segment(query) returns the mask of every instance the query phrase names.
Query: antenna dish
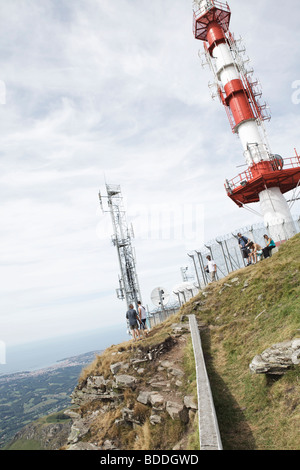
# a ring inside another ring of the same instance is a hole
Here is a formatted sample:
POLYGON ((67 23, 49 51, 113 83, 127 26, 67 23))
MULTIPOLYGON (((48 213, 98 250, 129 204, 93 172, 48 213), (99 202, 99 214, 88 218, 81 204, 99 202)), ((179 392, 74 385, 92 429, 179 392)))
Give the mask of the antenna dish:
POLYGON ((162 287, 158 287, 154 289, 153 290, 151 294, 151 300, 154 305, 158 307, 165 306, 169 301, 169 297, 170 299, 169 293, 162 287))

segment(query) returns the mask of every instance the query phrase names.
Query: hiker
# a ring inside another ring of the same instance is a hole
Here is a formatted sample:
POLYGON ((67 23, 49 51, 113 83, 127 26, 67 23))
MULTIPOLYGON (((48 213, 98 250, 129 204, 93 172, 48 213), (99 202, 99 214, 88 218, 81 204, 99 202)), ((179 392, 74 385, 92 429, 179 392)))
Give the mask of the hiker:
POLYGON ((139 339, 141 339, 140 332, 138 326, 139 318, 137 313, 133 306, 133 304, 129 304, 129 309, 126 314, 126 318, 128 319, 129 323, 130 330, 132 331, 133 339, 135 342, 137 339, 137 335, 139 339))
POLYGON ((251 264, 250 253, 248 246, 251 242, 251 240, 246 237, 241 235, 241 233, 239 233, 237 234, 238 238, 238 242, 244 259, 245 261, 247 258, 247 266, 249 266, 251 264))
POLYGON ((252 263, 255 264, 260 260, 263 253, 262 248, 259 244, 256 243, 251 241, 248 246, 251 251, 250 252, 250 259, 252 259, 252 263))
POLYGON ((266 258, 270 257, 272 249, 276 247, 276 245, 272 238, 266 234, 263 236, 266 242, 266 246, 267 247, 263 248, 263 252, 264 258, 266 258))
POLYGON ((207 265, 205 268, 209 272, 211 280, 211 282, 214 282, 216 279, 216 274, 217 268, 216 264, 214 260, 212 260, 210 255, 209 255, 205 258, 208 260, 207 265))
POLYGON ((143 335, 148 333, 149 332, 145 331, 147 329, 146 320, 146 311, 145 307, 142 306, 141 301, 138 301, 138 311, 140 323, 140 329, 143 333, 143 335))

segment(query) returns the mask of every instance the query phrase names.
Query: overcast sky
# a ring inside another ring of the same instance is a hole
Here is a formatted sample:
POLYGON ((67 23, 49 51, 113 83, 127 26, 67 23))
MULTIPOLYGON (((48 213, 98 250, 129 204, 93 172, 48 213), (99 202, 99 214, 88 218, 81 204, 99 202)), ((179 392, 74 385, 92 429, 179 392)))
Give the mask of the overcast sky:
MULTIPOLYGON (((192 31, 192 1, 184 0, 0 0, 0 183, 1 253, 0 266, 1 286, 0 339, 7 344, 31 341, 123 322, 127 305, 116 298, 119 270, 116 252, 110 241, 112 230, 110 217, 100 211, 97 191, 105 192, 105 183, 121 185, 128 221, 134 225, 138 274, 144 303, 151 307, 150 294, 153 287, 162 286, 169 290, 181 280, 180 267, 188 264, 187 251, 201 247, 205 241, 263 220, 243 209, 239 209, 225 194, 224 181, 237 175, 244 162, 240 141, 232 133, 224 110, 219 101, 211 99, 208 84, 213 79, 208 68, 202 69, 198 54, 204 44, 194 39, 192 31)), ((231 0, 232 19, 231 30, 237 36, 242 35, 254 70, 262 85, 264 98, 271 107, 272 119, 266 126, 271 149, 285 157, 294 156, 294 146, 300 151, 300 32, 299 28, 300 4, 298 0, 287 0, 286 4, 272 0, 231 0)), ((299 215, 300 209, 296 202, 292 212, 299 215)))

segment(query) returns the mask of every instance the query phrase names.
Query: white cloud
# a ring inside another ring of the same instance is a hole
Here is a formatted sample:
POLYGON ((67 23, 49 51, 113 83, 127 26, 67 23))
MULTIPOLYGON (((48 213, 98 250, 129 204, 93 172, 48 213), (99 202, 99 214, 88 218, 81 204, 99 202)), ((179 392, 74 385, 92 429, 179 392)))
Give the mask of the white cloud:
MULTIPOLYGON (((15 342, 42 338, 74 330, 87 329, 123 321, 126 305, 116 299, 114 290, 118 285, 118 263, 115 248, 110 244, 111 220, 100 212, 97 190, 104 187, 104 182, 120 184, 126 203, 129 221, 135 225, 138 268, 144 301, 151 307, 150 291, 159 284, 169 289, 181 280, 180 267, 187 264, 187 249, 198 248, 202 241, 260 220, 235 206, 225 195, 223 182, 239 173, 237 166, 244 163, 240 142, 232 134, 224 111, 218 101, 211 101, 207 83, 212 78, 208 70, 202 70, 196 53, 203 46, 193 38, 191 4, 182 1, 92 0, 27 0, 23 2, 13 0, 0 6, 0 79, 6 84, 6 104, 0 106, 0 217, 2 224, 0 243, 1 261, 0 267, 2 307, 0 340, 15 342), (199 208, 199 219, 204 212, 203 228, 199 223, 199 236, 196 240, 173 236, 190 208, 199 208), (145 214, 152 215, 157 206, 166 208, 166 215, 160 223, 162 237, 155 237, 145 226, 145 214), (174 230, 168 225, 174 221, 174 230)), ((299 55, 298 2, 290 0, 291 15, 272 1, 243 3, 231 0, 233 32, 243 35, 254 67, 275 115, 267 128, 271 146, 278 153, 291 157, 298 138, 300 107, 292 102, 292 83, 300 78, 298 63, 293 59, 299 55)))

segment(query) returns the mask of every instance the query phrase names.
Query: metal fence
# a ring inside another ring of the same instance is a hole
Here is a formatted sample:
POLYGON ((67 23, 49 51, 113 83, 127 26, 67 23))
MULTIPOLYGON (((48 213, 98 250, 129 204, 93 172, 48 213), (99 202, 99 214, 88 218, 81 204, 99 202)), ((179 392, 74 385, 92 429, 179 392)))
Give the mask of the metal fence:
MULTIPOLYGON (((181 306, 192 298, 198 291, 206 286, 211 282, 210 275, 204 270, 207 263, 206 257, 210 255, 217 265, 217 272, 216 279, 221 279, 233 272, 246 266, 246 261, 243 256, 238 241, 237 233, 240 233, 263 247, 265 246, 263 235, 266 234, 270 235, 268 228, 267 229, 263 223, 241 228, 233 233, 218 237, 208 242, 201 248, 188 253, 191 262, 192 262, 195 275, 195 281, 183 282, 179 291, 172 292, 173 296, 177 297, 177 301, 162 308, 160 307, 150 311, 147 305, 147 327, 151 328, 166 320, 170 316, 178 312, 181 306)), ((283 242, 288 239, 287 232, 284 227, 284 223, 278 226, 278 233, 282 236, 277 238, 283 242)), ((295 221, 296 231, 300 233, 300 215, 295 221)), ((271 231, 274 233, 274 226, 271 231)))
MULTIPOLYGON (((234 233, 223 236, 210 241, 201 248, 188 253, 188 255, 192 261, 196 278, 195 285, 200 289, 206 286, 210 281, 210 275, 204 270, 207 263, 207 257, 209 254, 216 263, 217 267, 217 272, 216 279, 220 279, 241 268, 246 266, 246 262, 242 255, 238 242, 237 233, 240 233, 263 247, 265 246, 263 235, 266 234, 270 235, 268 229, 264 224, 257 224, 249 227, 245 227, 235 231, 234 233)), ((280 238, 283 242, 289 238, 285 235, 284 224, 278 225, 278 233, 284 234, 280 238)), ((300 216, 295 219, 296 230, 300 233, 300 216)), ((271 229, 274 233, 274 228, 271 229)))
POLYGON ((179 306, 173 306, 168 308, 166 307, 162 309, 158 308, 159 309, 149 312, 147 312, 147 321, 148 325, 151 328, 164 321, 169 317, 174 314, 178 312, 179 308, 179 306))

